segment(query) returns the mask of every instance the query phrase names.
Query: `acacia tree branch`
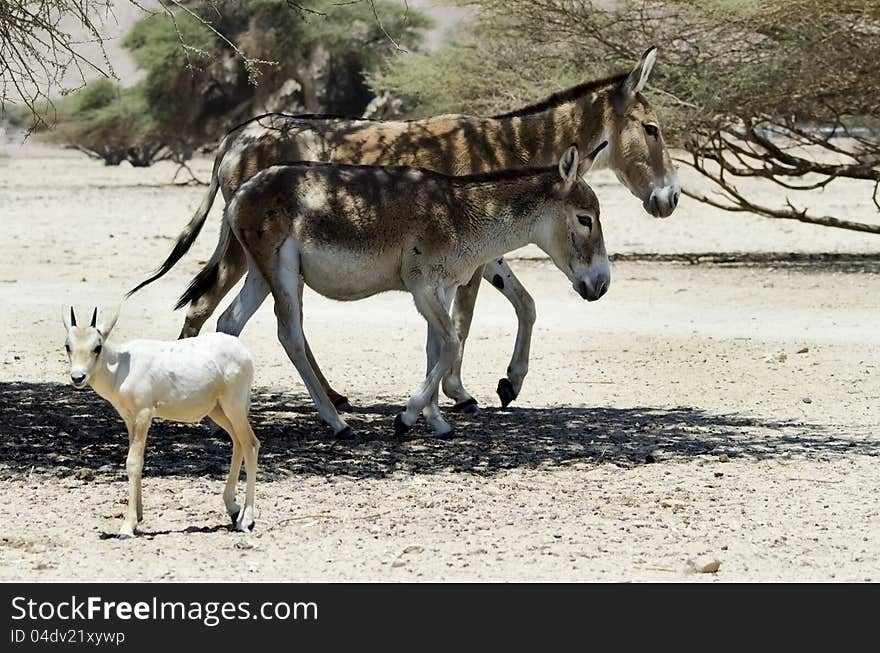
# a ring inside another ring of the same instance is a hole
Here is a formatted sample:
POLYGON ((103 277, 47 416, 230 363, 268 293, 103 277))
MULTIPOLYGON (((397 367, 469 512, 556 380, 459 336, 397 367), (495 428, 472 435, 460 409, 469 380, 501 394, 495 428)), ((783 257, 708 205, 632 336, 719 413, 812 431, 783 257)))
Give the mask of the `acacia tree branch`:
MULTIPOLYGON (((733 183, 724 177, 724 168, 722 164, 716 174, 706 168, 699 152, 693 151, 691 159, 678 159, 676 160, 687 165, 715 184, 726 201, 719 201, 705 194, 695 192, 685 188, 681 191, 689 197, 711 206, 733 212, 748 212, 770 218, 792 220, 812 224, 876 234, 880 234, 880 225, 839 219, 832 216, 817 216, 808 214, 806 209, 799 209, 794 206, 790 199, 786 198, 787 209, 776 209, 759 204, 746 198, 733 183)), ((875 183, 875 205, 878 189, 875 183)))

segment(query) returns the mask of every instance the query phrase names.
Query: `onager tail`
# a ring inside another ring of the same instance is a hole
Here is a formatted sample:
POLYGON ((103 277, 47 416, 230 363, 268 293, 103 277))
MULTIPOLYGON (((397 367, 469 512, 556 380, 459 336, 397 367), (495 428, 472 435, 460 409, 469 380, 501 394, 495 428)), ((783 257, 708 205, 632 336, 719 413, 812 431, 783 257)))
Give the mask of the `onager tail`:
POLYGON ((188 304, 197 300, 218 283, 220 265, 226 255, 231 239, 235 237, 224 215, 221 227, 220 239, 213 255, 206 265, 197 274, 192 280, 186 290, 175 305, 175 310, 182 308, 188 304))
POLYGON ((173 249, 165 261, 147 278, 127 293, 125 297, 129 297, 142 288, 163 276, 176 264, 191 247, 201 230, 212 206, 219 187, 218 166, 215 164, 208 190, 192 219, 180 233, 173 249))

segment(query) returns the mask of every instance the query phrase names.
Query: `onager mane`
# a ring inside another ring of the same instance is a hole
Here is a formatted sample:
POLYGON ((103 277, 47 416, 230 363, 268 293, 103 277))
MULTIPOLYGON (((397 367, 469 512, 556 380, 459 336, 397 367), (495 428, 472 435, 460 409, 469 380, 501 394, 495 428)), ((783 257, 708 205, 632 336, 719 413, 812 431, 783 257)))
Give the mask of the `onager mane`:
POLYGON ((612 85, 618 85, 626 79, 629 73, 618 74, 597 80, 592 80, 552 94, 540 101, 505 113, 490 116, 494 119, 504 119, 529 115, 539 113, 547 110, 578 99, 588 94, 612 85))

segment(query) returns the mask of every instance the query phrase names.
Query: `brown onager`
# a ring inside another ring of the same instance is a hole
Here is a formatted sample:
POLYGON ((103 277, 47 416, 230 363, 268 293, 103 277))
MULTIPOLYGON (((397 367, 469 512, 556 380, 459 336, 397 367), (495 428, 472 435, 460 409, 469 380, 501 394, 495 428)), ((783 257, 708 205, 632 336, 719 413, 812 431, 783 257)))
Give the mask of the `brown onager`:
POLYGON ((336 300, 355 300, 392 289, 411 292, 417 308, 428 323, 427 348, 428 372, 424 382, 394 421, 398 436, 410 428, 421 411, 439 436, 450 436, 453 430, 440 414, 438 395, 440 381, 453 365, 461 344, 448 311, 456 288, 470 280, 474 270, 489 260, 530 243, 538 245, 568 277, 579 294, 590 301, 603 296, 610 282, 610 270, 599 220, 599 204, 594 192, 580 177, 605 144, 601 145, 579 165, 578 148, 570 146, 555 167, 453 177, 417 168, 308 163, 273 166, 258 173, 242 185, 226 206, 226 220, 244 250, 249 272, 242 290, 218 321, 218 330, 236 336, 270 292, 274 296, 279 339, 301 376, 321 416, 339 438, 352 437, 351 429, 340 417, 308 359, 302 325, 302 284, 336 300))

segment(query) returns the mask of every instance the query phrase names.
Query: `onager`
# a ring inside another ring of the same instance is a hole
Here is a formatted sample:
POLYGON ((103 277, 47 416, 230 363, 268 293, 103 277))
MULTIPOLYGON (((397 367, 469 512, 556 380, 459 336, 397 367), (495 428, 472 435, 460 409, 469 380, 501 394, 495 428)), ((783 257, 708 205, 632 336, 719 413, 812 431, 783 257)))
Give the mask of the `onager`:
POLYGON ((129 437, 129 447, 126 464, 129 486, 128 505, 118 538, 131 537, 143 516, 141 484, 147 433, 154 418, 194 423, 208 415, 230 435, 233 444, 232 461, 223 496, 225 506, 237 531, 252 530, 254 523, 254 497, 259 441, 252 431, 248 418, 254 367, 250 355, 238 338, 222 334, 210 334, 191 339, 172 341, 136 340, 125 343, 110 342, 108 338, 118 318, 118 310, 107 320, 98 325, 96 307, 89 326, 78 326, 74 310, 71 306, 68 319, 67 310, 63 315, 67 336, 65 347, 70 361, 70 378, 74 387, 80 389, 90 385, 96 393, 113 405, 126 424, 129 437), (244 511, 235 502, 235 494, 243 457, 246 466, 247 484, 244 511))
MULTIPOLYGON (((629 72, 582 84, 552 95, 541 102, 490 118, 461 115, 445 115, 414 121, 377 121, 320 116, 263 115, 245 123, 229 132, 219 145, 209 189, 190 223, 184 228, 167 260, 131 293, 162 276, 188 251, 203 225, 219 188, 227 201, 241 184, 263 168, 292 161, 312 161, 369 165, 400 165, 420 167, 451 176, 555 164, 561 151, 574 142, 582 152, 590 152, 605 140, 609 144, 596 166, 608 166, 653 216, 666 217, 674 211, 681 193, 676 169, 667 151, 656 114, 642 92, 656 60, 657 48, 650 48, 629 72)), ((528 369, 531 334, 536 315, 534 301, 501 256, 474 271, 468 283, 456 292, 453 317, 461 347, 443 383, 443 392, 456 402, 454 410, 476 411, 477 403, 461 382, 461 361, 482 276, 503 294, 514 307, 518 324, 514 350, 505 376, 499 380, 497 392, 504 407, 518 396, 528 369)), ((176 306, 191 304, 180 337, 194 336, 229 291, 249 267, 242 249, 224 218, 217 248, 205 268, 196 276, 176 306)), ((307 341, 306 354, 325 392, 339 409, 350 410, 347 397, 332 388, 316 364, 307 341)))
POLYGON ((226 218, 246 253, 249 269, 243 289, 219 320, 218 331, 237 335, 270 292, 274 298, 280 341, 301 376, 321 416, 339 438, 353 437, 351 429, 340 417, 308 359, 302 325, 302 292, 304 283, 327 298, 355 301, 390 289, 411 292, 417 308, 428 324, 427 351, 428 371, 424 382, 394 421, 398 436, 409 430, 421 412, 438 436, 449 437, 454 430, 442 417, 438 403, 438 384, 453 364, 461 343, 448 311, 456 288, 470 279, 474 270, 489 260, 532 242, 540 247, 566 275, 582 298, 593 301, 604 295, 610 283, 610 269, 599 221, 599 205, 593 190, 579 178, 605 144, 601 145, 579 166, 578 148, 570 146, 555 167, 452 177, 417 168, 298 163, 268 168, 244 183, 226 207, 226 218))

